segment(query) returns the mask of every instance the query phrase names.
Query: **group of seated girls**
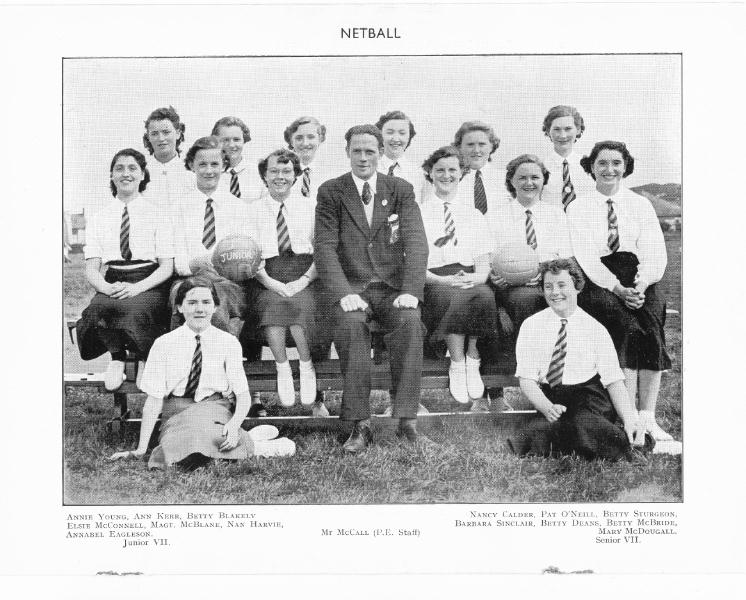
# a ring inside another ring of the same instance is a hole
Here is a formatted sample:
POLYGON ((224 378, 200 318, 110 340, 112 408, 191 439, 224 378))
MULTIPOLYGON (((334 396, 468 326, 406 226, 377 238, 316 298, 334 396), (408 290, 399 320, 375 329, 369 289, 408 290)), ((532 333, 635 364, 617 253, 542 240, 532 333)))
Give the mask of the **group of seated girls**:
MULTIPOLYGON (((250 408, 244 380, 232 367, 237 352, 254 359, 256 349, 266 342, 276 361, 279 402, 288 407, 296 401, 286 345, 292 338, 300 359, 300 400, 318 415, 329 415, 322 402, 317 404, 313 349, 328 346, 333 326, 314 262, 315 189, 333 174, 319 167, 318 150, 327 130, 315 117, 298 118, 283 132, 288 149, 277 149, 253 167, 241 155, 250 138, 249 128, 237 117, 224 117, 215 124, 210 136, 198 138, 180 160, 185 128, 173 107, 154 110, 145 123, 144 143, 153 160, 130 148, 115 153, 110 166, 110 188, 115 200, 87 219, 86 275, 96 293, 77 326, 80 354, 87 361, 110 351, 112 359, 104 380, 109 391, 122 385, 127 350, 139 357, 138 386, 162 404, 164 398, 196 398, 190 379, 196 367, 224 372, 208 386, 200 380, 200 392, 224 393, 238 399, 234 417, 225 423, 226 451, 236 448, 237 425, 245 417, 266 414, 258 398, 250 408), (232 234, 249 235, 260 245, 262 265, 248 286, 222 277, 211 267, 210 256, 217 242, 232 234), (199 339, 163 358, 174 371, 154 373, 147 355, 172 338, 161 335, 206 320, 213 325, 201 351, 199 339), (207 353, 207 346, 225 343, 225 351, 207 353), (218 329, 233 335, 216 337, 218 329)), ((503 253, 534 251, 537 263, 574 257, 586 284, 576 304, 604 326, 611 336, 627 393, 642 426, 656 439, 671 439, 654 418, 662 371, 671 367, 664 339, 665 301, 656 287, 666 267, 666 249, 657 217, 649 201, 625 188, 621 181, 633 171, 635 161, 623 142, 601 141, 582 160, 572 152, 586 126, 574 107, 558 105, 549 111, 541 127, 552 143, 545 161, 530 153, 517 156, 501 171, 491 160, 500 142, 489 124, 471 120, 460 125, 451 143, 434 151, 416 172, 405 156, 415 131, 410 118, 398 110, 385 114, 376 122, 384 140, 378 171, 408 179, 415 189, 429 248, 422 318, 428 333, 427 352, 450 355, 449 388, 453 398, 477 411, 490 410, 480 373, 481 357, 490 361, 488 340, 496 336, 500 311, 508 315, 517 333, 525 320, 548 307, 543 273, 516 287, 490 269, 491 254, 498 248, 503 253)), ((549 423, 558 418, 523 381, 527 376, 518 360, 521 386, 549 423)))

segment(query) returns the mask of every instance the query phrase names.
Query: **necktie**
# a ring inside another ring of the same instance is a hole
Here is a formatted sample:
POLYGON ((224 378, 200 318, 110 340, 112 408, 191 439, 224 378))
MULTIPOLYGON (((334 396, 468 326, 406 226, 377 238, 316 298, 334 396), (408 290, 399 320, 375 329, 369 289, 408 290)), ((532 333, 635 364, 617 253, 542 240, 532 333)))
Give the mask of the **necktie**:
POLYGON ((231 175, 230 186, 230 193, 239 198, 241 197, 241 194, 237 172, 233 169, 230 170, 231 175))
POLYGON ((572 182, 570 178, 568 163, 566 159, 563 162, 563 179, 562 202, 565 212, 569 204, 576 199, 576 196, 572 182))
POLYGON ((130 224, 127 206, 125 205, 123 210, 120 231, 120 250, 123 260, 132 260, 132 255, 129 244, 129 238, 130 224))
POLYGON ((214 246, 216 241, 215 222, 215 216, 213 206, 213 200, 209 197, 206 202, 203 231, 202 244, 208 251, 214 246))
POLYGON ((278 251, 281 254, 287 251, 291 250, 291 244, 288 227, 283 213, 285 209, 284 203, 281 203, 277 218, 278 251))
POLYGON ((306 167, 303 171, 303 175, 301 192, 304 197, 310 197, 310 168, 306 167))
POLYGON ((529 208, 525 211, 526 213, 526 236, 527 244, 536 250, 537 246, 537 240, 533 223, 532 218, 532 212, 529 208))
POLYGON ((388 172, 388 176, 394 176, 394 174, 395 168, 399 166, 397 161, 389 167, 388 172))
POLYGON ((566 353, 566 329, 567 319, 561 319, 561 324, 551 360, 547 373, 546 379, 551 388, 558 385, 562 382, 566 353))
POLYGON ((194 398, 195 394, 197 390, 201 374, 202 366, 202 353, 201 348, 200 335, 195 335, 196 345, 193 357, 189 376, 183 396, 194 398))
POLYGON ((610 197, 607 201, 608 207, 608 246, 612 253, 617 251, 619 247, 618 221, 613 206, 613 201, 610 197))
POLYGON ((474 205, 482 214, 486 214, 487 210, 487 201, 486 194, 480 170, 476 170, 474 184, 474 205))
POLYGON ((444 210, 445 235, 442 237, 435 240, 434 245, 439 248, 445 246, 452 238, 455 247, 458 241, 455 236, 455 225, 447 202, 443 204, 444 210))
POLYGON ((368 182, 366 181, 364 184, 362 194, 362 199, 363 203, 367 206, 371 201, 372 197, 370 187, 368 182))

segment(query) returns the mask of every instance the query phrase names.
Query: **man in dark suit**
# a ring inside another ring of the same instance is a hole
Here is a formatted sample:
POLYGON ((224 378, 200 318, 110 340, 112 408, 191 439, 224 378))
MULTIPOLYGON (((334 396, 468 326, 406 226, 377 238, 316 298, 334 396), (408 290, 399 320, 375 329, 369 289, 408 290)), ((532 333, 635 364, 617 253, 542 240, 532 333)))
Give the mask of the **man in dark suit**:
POLYGON ((315 226, 315 263, 320 277, 335 301, 335 345, 339 354, 344 381, 341 420, 353 421, 352 433, 343 446, 345 451, 353 453, 363 450, 372 440, 370 428, 370 357, 371 339, 369 323, 373 317, 383 327, 390 356, 392 387, 395 391, 393 417, 399 419, 398 435, 411 442, 417 439, 416 416, 419 401, 424 327, 421 322, 419 304, 423 298, 428 249, 424 228, 411 184, 401 179, 376 172, 378 161, 384 150, 381 131, 373 125, 358 125, 346 132, 346 151, 351 163, 351 172, 323 183, 318 190, 315 226))

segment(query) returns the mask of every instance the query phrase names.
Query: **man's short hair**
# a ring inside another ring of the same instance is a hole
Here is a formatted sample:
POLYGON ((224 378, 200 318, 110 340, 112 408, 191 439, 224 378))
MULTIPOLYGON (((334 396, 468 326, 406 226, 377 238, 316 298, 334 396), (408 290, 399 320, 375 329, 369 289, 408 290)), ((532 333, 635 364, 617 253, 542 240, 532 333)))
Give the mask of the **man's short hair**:
POLYGON ((379 150, 383 150, 383 140, 381 132, 375 125, 369 124, 362 125, 357 125, 352 127, 345 133, 346 147, 349 148, 352 136, 357 135, 370 135, 377 138, 379 150))

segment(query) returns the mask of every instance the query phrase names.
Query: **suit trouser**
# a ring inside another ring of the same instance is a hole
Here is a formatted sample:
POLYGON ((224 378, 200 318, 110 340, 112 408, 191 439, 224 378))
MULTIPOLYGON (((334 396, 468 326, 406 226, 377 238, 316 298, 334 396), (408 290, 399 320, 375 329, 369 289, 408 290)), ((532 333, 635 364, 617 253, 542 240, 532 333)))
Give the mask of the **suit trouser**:
POLYGON ((389 350, 392 387, 396 391, 393 400, 393 418, 415 418, 420 397, 420 388, 423 354, 424 326, 421 321, 419 309, 401 309, 393 306, 393 301, 402 293, 385 284, 377 282, 370 285, 359 294, 369 305, 369 310, 345 312, 338 303, 335 309, 335 319, 336 327, 334 341, 339 357, 344 381, 341 420, 360 420, 370 417, 371 361, 371 335, 369 326, 371 319, 375 319, 385 332, 384 339, 389 350))

